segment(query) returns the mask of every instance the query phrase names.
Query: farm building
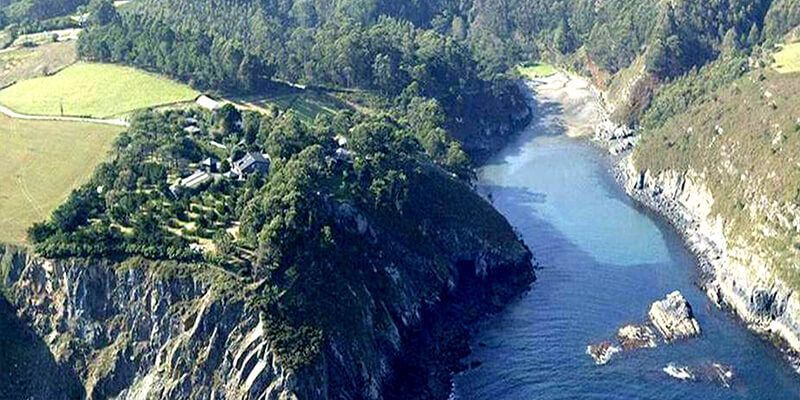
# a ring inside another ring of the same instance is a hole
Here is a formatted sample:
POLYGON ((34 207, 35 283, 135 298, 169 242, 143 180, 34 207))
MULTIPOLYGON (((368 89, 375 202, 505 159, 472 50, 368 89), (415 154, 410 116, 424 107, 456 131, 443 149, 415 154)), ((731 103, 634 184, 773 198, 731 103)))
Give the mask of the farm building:
POLYGON ((173 194, 177 194, 178 189, 182 188, 191 189, 195 189, 213 180, 214 176, 206 171, 202 170, 198 170, 189 176, 184 178, 178 179, 176 183, 170 186, 170 190, 173 194))
POLYGON ((188 126, 183 129, 186 133, 191 134, 197 134, 201 132, 201 130, 199 127, 192 125, 193 126, 188 126))
POLYGON ((218 171, 219 165, 218 160, 212 156, 201 161, 201 165, 206 172, 214 173, 218 171))
POLYGON ((231 170, 239 176, 243 177, 249 174, 256 172, 266 173, 269 169, 270 165, 270 161, 262 154, 258 152, 250 152, 240 159, 234 162, 231 170))
POLYGON ((212 111, 219 109, 223 105, 219 101, 215 100, 210 97, 205 95, 200 95, 196 100, 196 104, 205 109, 212 111))

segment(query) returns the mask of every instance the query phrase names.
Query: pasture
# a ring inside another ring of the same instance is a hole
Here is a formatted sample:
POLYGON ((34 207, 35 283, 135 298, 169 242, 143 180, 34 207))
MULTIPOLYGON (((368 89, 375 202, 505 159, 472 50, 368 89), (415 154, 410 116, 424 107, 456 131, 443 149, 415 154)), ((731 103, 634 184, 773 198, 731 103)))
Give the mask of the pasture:
POLYGON ((775 64, 773 64, 773 68, 780 73, 785 73, 800 72, 800 43, 786 44, 779 52, 774 54, 775 64))
POLYGON ((58 71, 74 63, 77 58, 75 42, 61 42, 57 43, 50 43, 34 47, 22 47, 0 51, 0 88, 6 87, 16 82, 38 77, 42 77, 58 71))
POLYGON ((53 75, 20 82, 0 92, 0 103, 19 113, 33 115, 88 116, 98 118, 118 117, 136 110, 167 104, 194 100, 199 94, 187 85, 176 82, 163 77, 133 68, 110 64, 88 63, 77 63, 53 75))
POLYGON ((32 121, 12 119, 0 114, 0 147, 2 151, 0 158, 0 243, 22 244, 25 240, 27 228, 35 222, 47 219, 53 210, 67 198, 71 191, 86 181, 97 164, 104 160, 109 152, 113 141, 122 128, 95 124, 46 121, 32 121))

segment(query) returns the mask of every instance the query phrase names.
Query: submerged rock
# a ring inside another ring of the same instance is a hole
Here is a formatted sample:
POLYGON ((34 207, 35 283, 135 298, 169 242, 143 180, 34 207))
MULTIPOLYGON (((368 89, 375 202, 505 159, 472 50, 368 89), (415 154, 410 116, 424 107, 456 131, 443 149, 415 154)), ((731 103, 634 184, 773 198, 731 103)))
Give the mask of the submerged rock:
POLYGON ((596 365, 603 365, 608 363, 614 354, 618 353, 622 350, 619 347, 615 346, 610 342, 605 341, 595 345, 589 345, 587 348, 587 354, 591 356, 595 361, 596 365))
POLYGON ((663 370, 665 373, 677 379, 686 381, 687 380, 695 380, 695 376, 692 371, 688 367, 684 366, 676 366, 675 364, 669 363, 663 370))
POLYGON ((711 363, 710 374, 711 379, 720 383, 723 387, 727 388, 731 388, 731 382, 733 378, 733 372, 731 367, 718 363, 711 363))
POLYGON ((646 325, 627 325, 619 329, 617 336, 620 344, 625 351, 642 348, 652 348, 656 347, 656 335, 650 327, 646 325))
POLYGON ((648 314, 650 319, 653 324, 660 332, 666 342, 696 336, 700 334, 700 327, 697 321, 694 317, 692 309, 689 303, 678 290, 667 295, 666 299, 655 302, 651 307, 648 314))

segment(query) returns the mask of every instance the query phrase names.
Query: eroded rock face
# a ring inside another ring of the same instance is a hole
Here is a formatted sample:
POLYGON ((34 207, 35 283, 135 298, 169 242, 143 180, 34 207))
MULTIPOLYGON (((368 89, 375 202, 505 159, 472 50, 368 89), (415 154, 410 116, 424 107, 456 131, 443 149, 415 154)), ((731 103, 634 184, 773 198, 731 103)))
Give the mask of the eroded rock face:
MULTIPOLYGON (((775 261, 768 252, 751 243, 733 240, 726 233, 725 227, 731 222, 712 210, 716 200, 704 173, 691 170, 686 171, 670 170, 659 172, 638 169, 631 156, 621 158, 618 168, 618 178, 633 198, 667 218, 681 233, 692 252, 698 257, 700 270, 704 277, 703 286, 709 298, 717 305, 731 309, 757 333, 769 333, 784 340, 786 345, 795 353, 800 352, 800 297, 790 286, 774 273, 775 261)), ((775 230, 774 226, 779 226, 783 229, 800 230, 800 210, 793 204, 762 203, 758 198, 746 207, 763 216, 768 226, 754 225, 754 229, 775 230)))
POLYGON ((651 307, 648 314, 650 319, 653 324, 659 331, 667 342, 696 336, 701 333, 699 324, 694 317, 692 309, 689 303, 678 290, 667 295, 666 299, 655 302, 651 307))
POLYGON ((627 325, 621 328, 620 328, 617 334, 617 338, 624 350, 627 351, 642 348, 652 348, 656 347, 656 335, 650 327, 646 325, 627 325))

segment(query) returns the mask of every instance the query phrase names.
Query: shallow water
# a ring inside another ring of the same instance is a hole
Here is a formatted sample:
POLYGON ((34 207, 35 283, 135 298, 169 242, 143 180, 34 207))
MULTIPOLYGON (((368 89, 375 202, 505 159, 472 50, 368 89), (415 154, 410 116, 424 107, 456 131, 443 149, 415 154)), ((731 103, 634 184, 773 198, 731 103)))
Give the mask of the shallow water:
POLYGON ((697 274, 696 263, 675 232, 655 216, 633 203, 611 178, 609 162, 602 151, 584 139, 572 139, 557 133, 548 122, 541 119, 480 172, 480 188, 521 234, 543 267, 531 292, 483 324, 473 343, 473 353, 466 361, 481 364, 455 376, 452 399, 470 399, 648 399, 771 399, 800 398, 800 378, 783 359, 779 351, 747 330, 734 316, 714 308, 695 284, 697 274), (613 338, 618 328, 627 323, 645 321, 649 304, 679 289, 692 305, 703 332, 700 338, 615 355, 607 365, 599 366, 585 353, 588 344, 613 338), (710 380, 680 381, 662 371, 669 363, 692 368, 699 377, 712 362, 731 366, 734 374, 730 389, 710 380))

